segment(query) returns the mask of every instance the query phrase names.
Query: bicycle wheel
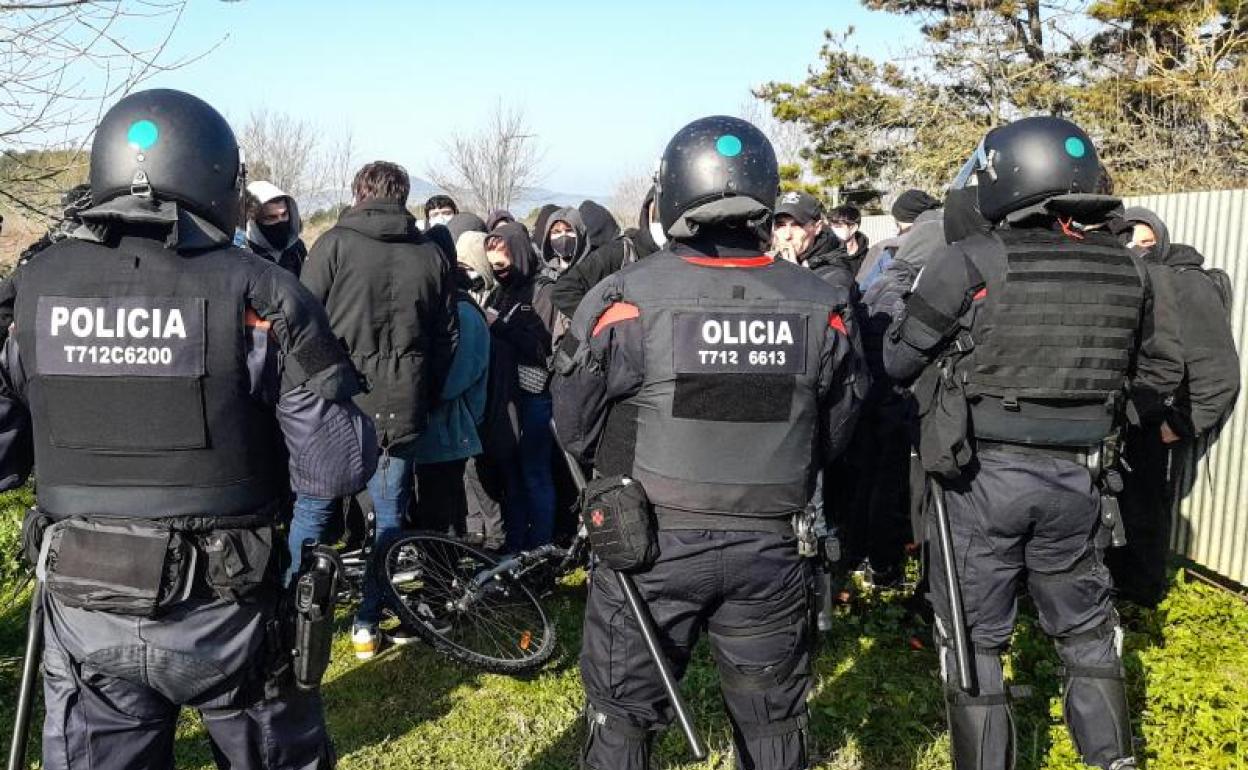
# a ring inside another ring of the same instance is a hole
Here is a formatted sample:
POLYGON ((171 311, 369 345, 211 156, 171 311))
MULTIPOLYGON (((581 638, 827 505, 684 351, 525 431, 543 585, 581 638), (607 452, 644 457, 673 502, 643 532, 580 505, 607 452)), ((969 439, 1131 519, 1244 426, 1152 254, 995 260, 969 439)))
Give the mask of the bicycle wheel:
POLYGON ((497 560, 459 541, 433 532, 409 535, 394 542, 385 553, 386 588, 391 607, 412 630, 437 651, 457 661, 492 672, 512 674, 532 671, 547 662, 556 650, 556 631, 537 598, 521 581, 505 570, 484 581, 479 576, 499 565, 497 560))

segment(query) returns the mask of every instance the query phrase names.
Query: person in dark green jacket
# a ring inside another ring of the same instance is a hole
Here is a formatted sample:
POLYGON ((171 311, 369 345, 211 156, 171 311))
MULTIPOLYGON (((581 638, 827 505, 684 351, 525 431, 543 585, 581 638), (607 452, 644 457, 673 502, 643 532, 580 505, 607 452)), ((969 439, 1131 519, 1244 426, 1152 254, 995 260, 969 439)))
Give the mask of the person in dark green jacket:
MULTIPOLYGON (((406 206, 411 184, 406 171, 396 164, 380 161, 363 166, 353 181, 355 203, 312 247, 300 279, 326 307, 334 336, 345 345, 352 362, 369 384, 368 392, 355 397, 356 404, 375 422, 382 456, 368 489, 374 506, 376 535, 374 554, 384 554, 386 546, 400 534, 404 515, 414 496, 415 439, 425 429, 429 410, 441 394, 457 346, 458 326, 450 268, 438 247, 421 234, 406 206)), ((370 659, 380 647, 377 625, 380 620, 383 589, 375 563, 370 563, 352 637, 357 658, 370 659)), ((336 500, 301 500, 295 510, 291 534, 318 539, 337 510, 336 500)))

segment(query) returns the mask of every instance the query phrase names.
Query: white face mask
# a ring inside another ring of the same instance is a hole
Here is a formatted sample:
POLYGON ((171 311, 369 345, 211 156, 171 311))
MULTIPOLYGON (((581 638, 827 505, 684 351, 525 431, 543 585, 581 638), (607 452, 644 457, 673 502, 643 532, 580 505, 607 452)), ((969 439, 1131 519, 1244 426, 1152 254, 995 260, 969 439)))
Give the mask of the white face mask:
POLYGON ((448 214, 440 214, 429 218, 428 222, 430 226, 440 225, 447 226, 453 217, 453 215, 448 214))
POLYGON ((661 248, 666 245, 667 239, 666 235, 660 222, 649 222, 649 232, 655 244, 661 248))
POLYGON ((844 242, 848 240, 854 231, 853 226, 839 226, 835 225, 831 228, 833 233, 840 241, 844 242))

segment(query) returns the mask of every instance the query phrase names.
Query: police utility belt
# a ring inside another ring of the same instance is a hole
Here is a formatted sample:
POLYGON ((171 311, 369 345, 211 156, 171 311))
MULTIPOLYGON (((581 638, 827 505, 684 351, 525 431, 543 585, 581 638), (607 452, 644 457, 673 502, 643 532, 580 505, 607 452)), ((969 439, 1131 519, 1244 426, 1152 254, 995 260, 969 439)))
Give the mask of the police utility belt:
POLYGON ((1037 445, 1022 444, 981 439, 974 439, 976 451, 997 452, 1022 456, 1052 458, 1068 460, 1086 468, 1092 473, 1094 478, 1100 476, 1102 451, 1099 445, 1090 447, 1037 445))
MULTIPOLYGON (((275 528, 268 516, 245 517, 223 526, 180 526, 168 520, 134 519, 108 517, 68 518, 50 523, 45 515, 32 511, 27 516, 28 529, 36 531, 23 537, 29 547, 40 540, 36 568, 38 578, 58 601, 69 607, 149 618, 156 618, 192 598, 218 598, 234 602, 246 601, 262 590, 276 586, 278 549, 274 549, 275 528)), ((221 525, 223 519, 211 519, 212 525, 221 525)))
MULTIPOLYGON (((596 478, 588 482, 581 495, 580 505, 582 524, 596 556, 610 568, 625 573, 641 572, 650 568, 658 558, 657 522, 654 508, 641 484, 632 478, 617 475, 596 478)), ((818 543, 814 527, 815 511, 807 510, 793 515, 789 521, 755 518, 733 517, 745 529, 767 525, 769 530, 775 527, 793 530, 800 556, 811 557, 817 555, 818 543)), ((722 525, 723 517, 708 516, 722 525)))

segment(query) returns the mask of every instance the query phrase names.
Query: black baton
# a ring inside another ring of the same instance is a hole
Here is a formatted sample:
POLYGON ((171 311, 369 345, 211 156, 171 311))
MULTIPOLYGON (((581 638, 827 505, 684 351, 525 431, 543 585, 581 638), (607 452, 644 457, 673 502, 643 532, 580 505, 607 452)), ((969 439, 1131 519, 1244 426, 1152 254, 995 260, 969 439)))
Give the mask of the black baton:
POLYGON ((29 736, 30 720, 35 698, 35 689, 43 643, 42 604, 43 583, 37 579, 34 583, 28 620, 27 637, 10 749, 7 766, 8 770, 25 770, 26 752, 29 736))
POLYGON ((955 656, 958 668, 959 685, 962 691, 972 695, 976 689, 975 672, 967 630, 966 620, 954 558, 950 523, 945 505, 943 484, 934 476, 930 476, 943 568, 949 603, 955 656))
MULTIPOLYGON (((613 570, 630 610, 637 622, 651 658, 658 669, 662 683, 693 756, 700 761, 707 758, 708 752, 698 732, 663 651, 644 601, 640 595, 631 576, 622 572, 613 570)), ((564 448, 564 457, 573 480, 579 492, 586 488, 587 482, 578 461, 564 448)), ((552 419, 550 429, 561 449, 552 419)))

